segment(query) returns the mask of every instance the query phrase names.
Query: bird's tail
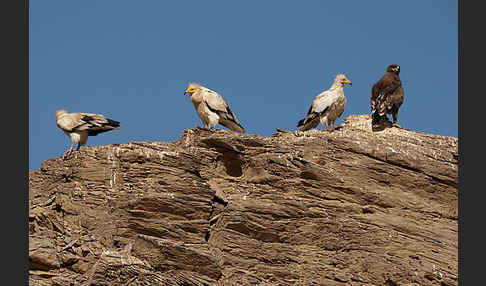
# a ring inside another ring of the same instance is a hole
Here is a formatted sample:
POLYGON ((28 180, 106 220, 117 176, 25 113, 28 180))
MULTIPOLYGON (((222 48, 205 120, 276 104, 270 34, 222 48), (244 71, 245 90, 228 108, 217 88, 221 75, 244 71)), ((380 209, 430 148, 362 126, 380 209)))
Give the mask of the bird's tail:
MULTIPOLYGON (((311 122, 318 118, 318 114, 316 113, 309 113, 305 118, 298 121, 297 127, 299 127, 304 126, 304 127, 301 128, 305 128, 305 124, 306 125, 311 122)), ((303 131, 306 131, 304 130, 300 129, 303 131)), ((309 127, 308 129, 310 129, 309 127)))
MULTIPOLYGON (((89 129, 88 134, 90 136, 95 136, 101 133, 106 132, 112 130, 119 130, 120 122, 107 118, 103 118, 103 120, 98 120, 94 122, 91 122, 93 126, 89 129)), ((83 117, 83 120, 90 122, 94 118, 88 117, 83 117)))
POLYGON ((109 123, 105 124, 106 125, 112 127, 114 128, 112 129, 119 129, 118 127, 120 126, 120 122, 110 119, 107 118, 107 122, 109 123))
POLYGON ((319 116, 317 113, 313 113, 308 115, 303 119, 299 121, 297 127, 301 127, 300 130, 301 131, 306 131, 316 127, 319 124, 320 120, 319 116))
POLYGON ((299 120, 297 126, 298 127, 299 127, 305 124, 306 118, 299 120))
POLYGON ((241 133, 245 133, 245 130, 239 123, 229 119, 225 119, 218 122, 222 125, 234 131, 241 133))
POLYGON ((372 113, 372 124, 375 125, 380 123, 382 119, 382 115, 381 117, 377 111, 376 111, 372 113))

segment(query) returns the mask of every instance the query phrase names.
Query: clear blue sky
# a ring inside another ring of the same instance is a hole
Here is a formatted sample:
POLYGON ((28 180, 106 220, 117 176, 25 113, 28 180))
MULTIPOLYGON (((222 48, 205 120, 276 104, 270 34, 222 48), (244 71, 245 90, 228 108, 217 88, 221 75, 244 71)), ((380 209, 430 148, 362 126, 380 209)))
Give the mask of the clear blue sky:
POLYGON ((297 122, 305 116, 312 100, 319 92, 328 89, 337 73, 344 73, 353 83, 352 87, 345 86, 346 109, 337 124, 350 114, 370 113, 369 95, 372 86, 384 73, 387 65, 394 63, 401 65, 401 77, 405 91, 405 99, 399 113, 399 124, 410 129, 430 133, 458 137, 458 36, 457 1, 433 0, 398 1, 319 1, 313 0, 295 1, 223 1, 89 0, 77 1, 55 0, 30 0, 30 21, 29 170, 37 169, 44 160, 61 156, 70 144, 70 139, 55 125, 55 110, 62 109, 77 112, 100 113, 121 123, 121 129, 90 137, 87 145, 102 145, 140 141, 175 141, 184 130, 201 124, 188 97, 183 95, 188 83, 195 81, 220 93, 227 101, 248 133, 269 136, 278 128, 295 130, 297 122))

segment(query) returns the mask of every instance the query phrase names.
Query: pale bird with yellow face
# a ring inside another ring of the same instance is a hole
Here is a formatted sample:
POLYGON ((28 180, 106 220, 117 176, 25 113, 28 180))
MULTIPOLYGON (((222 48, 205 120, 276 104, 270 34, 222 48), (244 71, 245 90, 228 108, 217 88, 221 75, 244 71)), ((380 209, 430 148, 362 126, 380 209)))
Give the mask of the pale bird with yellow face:
POLYGON ((109 119, 100 114, 84 113, 70 113, 66 110, 56 110, 56 125, 71 139, 72 143, 69 149, 64 154, 63 158, 65 158, 73 152, 74 145, 78 143, 77 150, 79 150, 81 146, 86 144, 88 136, 95 136, 101 133, 119 128, 120 122, 109 119))
POLYGON ((232 111, 224 99, 217 93, 196 83, 191 83, 183 94, 189 94, 191 102, 192 102, 200 119, 202 120, 204 127, 210 130, 217 125, 220 124, 236 132, 245 133, 244 129, 239 122, 236 116, 232 111))
POLYGON ((317 127, 320 122, 322 127, 326 126, 326 130, 333 131, 335 122, 342 114, 346 105, 346 98, 344 95, 344 84, 352 85, 351 81, 343 74, 338 74, 335 78, 333 83, 329 89, 317 95, 313 101, 306 117, 299 121, 297 127, 301 127, 300 130, 305 131, 317 127))

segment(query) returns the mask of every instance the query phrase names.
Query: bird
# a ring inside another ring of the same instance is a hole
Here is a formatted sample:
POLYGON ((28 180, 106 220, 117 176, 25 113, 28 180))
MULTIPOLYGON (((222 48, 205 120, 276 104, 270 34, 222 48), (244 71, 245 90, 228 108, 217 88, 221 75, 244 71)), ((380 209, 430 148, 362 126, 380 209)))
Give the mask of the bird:
POLYGON ((334 123, 342 114, 346 105, 346 98, 344 95, 344 84, 348 84, 352 86, 352 82, 343 74, 337 74, 333 83, 329 89, 317 95, 313 101, 305 118, 298 122, 297 127, 301 127, 299 130, 304 131, 317 127, 320 122, 322 127, 326 126, 326 131, 332 132, 334 129, 334 123), (331 129, 328 128, 330 124, 331 129))
POLYGON ((404 91, 401 80, 399 76, 400 70, 400 66, 396 64, 392 64, 387 67, 385 75, 382 76, 380 80, 373 85, 370 98, 372 117, 372 126, 376 128, 384 121, 388 121, 387 114, 392 114, 393 120, 393 126, 400 127, 397 123, 399 109, 403 102, 404 96, 404 91))
POLYGON ((203 123, 205 128, 212 131, 212 127, 216 127, 216 125, 220 124, 234 131, 241 133, 245 133, 245 130, 239 122, 236 116, 221 95, 216 92, 198 84, 199 83, 190 83, 183 95, 189 94, 190 99, 194 106, 199 117, 203 123))
POLYGON ((120 122, 107 118, 103 115, 90 113, 70 113, 66 110, 62 109, 56 111, 56 125, 71 139, 72 143, 69 149, 64 153, 63 157, 64 159, 71 155, 75 144, 78 144, 76 151, 79 150, 81 146, 86 144, 88 136, 95 136, 101 133, 113 130, 119 130, 120 122))

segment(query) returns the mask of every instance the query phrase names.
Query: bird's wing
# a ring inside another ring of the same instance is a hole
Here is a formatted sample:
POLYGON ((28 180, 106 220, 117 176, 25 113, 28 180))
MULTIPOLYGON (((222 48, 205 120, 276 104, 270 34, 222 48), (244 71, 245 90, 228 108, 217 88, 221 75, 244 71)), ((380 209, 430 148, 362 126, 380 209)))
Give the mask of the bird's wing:
POLYGON ((71 132, 72 131, 78 127, 83 125, 85 122, 81 120, 82 116, 80 113, 68 113, 70 114, 65 114, 58 118, 56 122, 58 126, 58 127, 67 132, 71 132))
POLYGON ((386 74, 373 86, 371 98, 372 112, 378 111, 381 116, 384 111, 385 107, 385 103, 390 95, 394 93, 397 89, 401 87, 401 81, 395 79, 391 74, 386 74))
POLYGON ((206 104, 210 110, 216 113, 220 116, 220 124, 221 124, 233 130, 243 133, 244 131, 243 127, 240 124, 236 116, 230 108, 224 99, 217 93, 212 91, 207 90, 204 94, 203 100, 206 104))
POLYGON ((386 103, 389 107, 390 109, 392 105, 398 106, 398 107, 402 104, 404 95, 404 91, 402 86, 401 85, 396 89, 394 90, 392 94, 389 94, 391 95, 387 97, 387 103, 386 103))
POLYGON ((305 118, 298 122, 297 127, 304 126, 301 130, 304 131, 316 127, 319 123, 319 116, 326 112, 329 107, 334 101, 335 99, 333 95, 332 91, 327 90, 317 95, 313 101, 311 105, 305 118))
POLYGON ((93 136, 103 132, 111 130, 116 129, 120 126, 120 122, 104 117, 103 115, 90 113, 73 113, 62 116, 57 122, 58 126, 62 129, 68 132, 87 131, 89 135, 93 136))
POLYGON ((323 112, 336 101, 336 96, 334 96, 335 94, 331 91, 326 91, 316 96, 317 97, 313 100, 311 108, 309 111, 315 113, 319 113, 319 114, 323 112))
POLYGON ((228 105, 224 99, 217 93, 216 92, 208 90, 204 92, 203 97, 203 101, 207 104, 210 109, 214 111, 227 112, 228 105))

